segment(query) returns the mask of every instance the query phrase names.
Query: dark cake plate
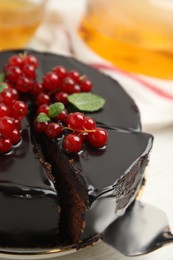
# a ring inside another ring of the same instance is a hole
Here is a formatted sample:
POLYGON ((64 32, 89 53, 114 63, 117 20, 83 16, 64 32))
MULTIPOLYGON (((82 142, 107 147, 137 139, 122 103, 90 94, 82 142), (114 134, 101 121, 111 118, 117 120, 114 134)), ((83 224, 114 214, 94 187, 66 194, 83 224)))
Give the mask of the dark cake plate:
MULTIPOLYGON (((70 245, 68 246, 62 247, 46 248, 26 248, 28 249, 22 248, 1 248, 0 246, 0 258, 11 259, 46 259, 54 257, 60 257, 77 252, 79 245, 70 245)), ((93 246, 100 241, 99 237, 97 236, 98 237, 93 237, 80 243, 80 250, 87 247, 93 246)))

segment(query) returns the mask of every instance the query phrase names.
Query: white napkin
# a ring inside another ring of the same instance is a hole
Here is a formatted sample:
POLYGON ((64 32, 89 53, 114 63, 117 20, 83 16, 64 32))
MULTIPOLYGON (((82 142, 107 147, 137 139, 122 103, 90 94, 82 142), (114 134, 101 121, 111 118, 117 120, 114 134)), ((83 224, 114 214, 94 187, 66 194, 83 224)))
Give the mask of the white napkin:
POLYGON ((77 28, 86 6, 86 1, 74 0, 76 1, 66 0, 61 1, 53 0, 48 0, 47 10, 44 23, 41 26, 29 46, 40 50, 52 52, 65 55, 72 55, 81 61, 86 63, 101 70, 115 79, 119 81, 124 88, 131 96, 135 101, 139 108, 141 113, 142 124, 146 130, 155 129, 166 126, 173 123, 173 80, 162 80, 135 74, 129 73, 113 65, 96 54, 82 41, 77 32, 77 28))

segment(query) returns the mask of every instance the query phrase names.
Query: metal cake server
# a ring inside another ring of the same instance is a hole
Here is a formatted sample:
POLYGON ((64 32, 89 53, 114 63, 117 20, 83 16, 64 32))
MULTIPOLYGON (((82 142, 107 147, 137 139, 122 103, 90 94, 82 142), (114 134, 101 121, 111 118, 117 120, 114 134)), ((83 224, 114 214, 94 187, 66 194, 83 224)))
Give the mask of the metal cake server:
POLYGON ((173 235, 171 232, 167 217, 165 213, 159 209, 147 204, 137 200, 126 212, 126 214, 115 221, 108 227, 104 233, 102 238, 104 242, 113 247, 119 251, 123 254, 127 256, 134 256, 146 254, 172 242, 173 242, 173 235))

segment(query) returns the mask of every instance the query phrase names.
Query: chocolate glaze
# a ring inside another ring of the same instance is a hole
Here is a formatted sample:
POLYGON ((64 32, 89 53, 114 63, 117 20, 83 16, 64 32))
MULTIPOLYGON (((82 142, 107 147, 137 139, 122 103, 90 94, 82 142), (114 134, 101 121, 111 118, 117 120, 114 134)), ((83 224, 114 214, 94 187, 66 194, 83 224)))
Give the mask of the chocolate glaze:
MULTIPOLYGON (((143 173, 148 160, 148 154, 152 145, 152 139, 151 135, 140 133, 140 119, 139 112, 134 102, 120 86, 117 82, 93 69, 73 59, 47 53, 42 53, 31 51, 27 52, 33 54, 38 58, 40 64, 38 74, 38 78, 42 78, 43 74, 49 71, 55 66, 62 65, 69 69, 75 69, 89 77, 93 83, 93 92, 106 98, 106 104, 102 110, 92 114, 96 121, 108 128, 109 136, 109 140, 106 149, 95 149, 89 145, 85 147, 83 151, 76 155, 69 155, 64 152, 62 148, 62 140, 48 142, 46 138, 41 138, 44 146, 44 139, 46 144, 53 147, 54 151, 58 151, 58 157, 64 160, 57 159, 59 164, 57 169, 63 167, 64 162, 72 160, 72 171, 74 175, 77 175, 84 189, 88 194, 90 211, 89 209, 86 215, 86 228, 82 236, 82 239, 88 238, 103 231, 117 216, 117 211, 125 208, 130 202, 140 185, 143 178, 143 173), (103 208, 107 206, 106 212, 103 208), (109 210, 111 214, 106 214, 109 210)), ((53 183, 48 177, 46 172, 34 158, 32 147, 33 141, 29 134, 25 137, 25 132, 27 127, 26 124, 23 133, 23 141, 21 145, 24 149, 21 156, 17 157, 17 153, 21 153, 21 148, 18 148, 12 155, 1 156, 0 173, 1 186, 0 190, 6 189, 5 194, 14 193, 14 198, 16 190, 21 190, 24 194, 29 192, 30 199, 37 198, 40 194, 52 199, 49 205, 53 213, 57 215, 57 207, 54 203, 57 199, 57 194, 53 183), (8 169, 5 162, 8 161, 8 169), (12 187, 15 187, 15 193, 12 187)), ((4 65, 9 57, 14 54, 22 51, 16 51, 4 52, 0 54, 0 70, 2 71, 4 65)), ((52 227, 57 228, 58 218, 50 221, 52 227)), ((40 231, 45 229, 45 224, 40 222, 40 231)), ((0 217, 0 231, 3 230, 0 217)), ((41 245, 39 238, 37 245, 41 245)), ((9 233, 12 232, 12 224, 9 233)), ((4 242, 9 243, 10 239, 4 242)), ((24 217, 23 223, 26 221, 24 217)), ((26 230, 24 229, 23 236, 26 230)), ((15 198, 13 203, 15 204, 15 198)))

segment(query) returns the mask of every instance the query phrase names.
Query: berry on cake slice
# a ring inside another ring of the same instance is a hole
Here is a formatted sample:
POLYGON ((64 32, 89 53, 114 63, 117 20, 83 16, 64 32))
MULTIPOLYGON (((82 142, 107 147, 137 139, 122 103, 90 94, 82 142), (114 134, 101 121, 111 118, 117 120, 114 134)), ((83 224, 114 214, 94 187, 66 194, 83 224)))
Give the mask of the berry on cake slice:
POLYGON ((89 141, 91 145, 98 148, 102 147, 106 144, 108 137, 108 135, 105 129, 101 128, 95 128, 95 131, 89 133, 88 136, 89 141))
POLYGON ((62 126, 60 124, 53 122, 52 122, 48 124, 45 130, 45 134, 50 138, 57 138, 61 135, 62 131, 62 126))
POLYGON ((76 112, 68 114, 62 103, 58 102, 49 106, 45 105, 41 105, 37 110, 37 116, 34 120, 34 128, 36 132, 46 134, 47 137, 51 139, 55 139, 61 136, 62 132, 64 135, 62 144, 65 151, 69 153, 75 153, 79 152, 82 148, 83 143, 90 143, 93 147, 100 148, 105 146, 107 142, 108 138, 108 134, 106 130, 102 128, 97 128, 95 120, 91 117, 87 116, 80 112, 76 112))
POLYGON ((72 113, 68 115, 67 119, 67 123, 69 128, 75 130, 82 130, 84 127, 84 123, 85 119, 84 114, 79 112, 74 112, 76 113, 72 113))
POLYGON ((63 147, 66 152, 75 153, 79 152, 82 148, 82 137, 81 139, 80 135, 75 134, 71 133, 64 137, 63 143, 63 147))

